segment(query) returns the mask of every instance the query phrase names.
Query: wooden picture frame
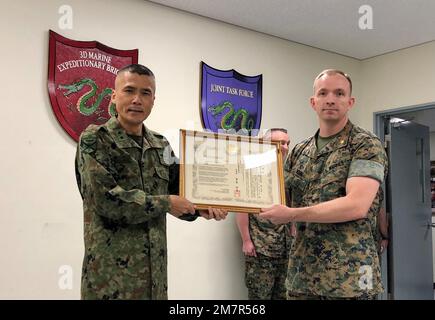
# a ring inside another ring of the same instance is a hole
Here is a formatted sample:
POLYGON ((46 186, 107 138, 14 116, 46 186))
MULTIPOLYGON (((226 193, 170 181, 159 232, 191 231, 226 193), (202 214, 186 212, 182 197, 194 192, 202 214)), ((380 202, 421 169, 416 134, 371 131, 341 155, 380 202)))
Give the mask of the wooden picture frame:
POLYGON ((274 204, 285 204, 285 197, 283 163, 280 142, 245 136, 185 130, 180 130, 180 194, 196 205, 197 209, 206 209, 210 207, 220 208, 236 212, 259 213, 261 208, 268 207, 274 204))

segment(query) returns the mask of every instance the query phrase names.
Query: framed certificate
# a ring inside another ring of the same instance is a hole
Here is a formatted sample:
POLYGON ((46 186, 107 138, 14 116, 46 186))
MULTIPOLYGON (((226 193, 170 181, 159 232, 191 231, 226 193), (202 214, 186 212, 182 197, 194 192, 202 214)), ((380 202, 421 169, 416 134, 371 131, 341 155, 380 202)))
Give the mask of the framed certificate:
POLYGON ((231 211, 240 212, 259 213, 261 208, 268 207, 274 204, 285 204, 285 197, 283 173, 282 154, 279 142, 246 136, 230 135, 196 131, 180 130, 180 195, 186 198, 193 203, 200 209, 206 209, 210 207, 221 208, 231 211))

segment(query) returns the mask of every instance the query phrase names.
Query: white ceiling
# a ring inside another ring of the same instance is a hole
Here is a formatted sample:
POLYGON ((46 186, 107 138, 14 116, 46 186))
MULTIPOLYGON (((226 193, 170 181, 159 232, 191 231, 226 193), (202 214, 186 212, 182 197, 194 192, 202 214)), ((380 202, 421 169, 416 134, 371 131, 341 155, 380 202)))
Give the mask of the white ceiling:
POLYGON ((435 40, 435 0, 150 0, 152 2, 189 12, 285 39, 358 59, 365 59, 390 52, 435 40), (362 5, 369 5, 373 14, 373 29, 360 30, 359 25, 360 20, 368 11, 358 12, 362 5))

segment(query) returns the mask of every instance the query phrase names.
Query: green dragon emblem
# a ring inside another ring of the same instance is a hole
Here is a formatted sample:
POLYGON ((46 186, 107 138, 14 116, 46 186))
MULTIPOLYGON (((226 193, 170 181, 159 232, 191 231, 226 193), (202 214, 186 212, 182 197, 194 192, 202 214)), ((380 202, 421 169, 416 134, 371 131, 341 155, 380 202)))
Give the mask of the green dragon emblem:
POLYGON ((221 120, 221 128, 226 130, 235 129, 239 118, 241 117, 240 122, 240 129, 245 130, 251 131, 254 126, 254 119, 249 116, 249 112, 246 109, 242 108, 236 111, 234 108, 232 103, 228 101, 226 101, 214 106, 210 106, 208 109, 209 113, 210 111, 214 117, 222 113, 225 109, 229 109, 224 115, 221 120))
MULTIPOLYGON (((87 105, 88 100, 95 96, 98 90, 98 87, 93 79, 85 78, 71 84, 62 84, 58 85, 58 89, 65 90, 69 90, 63 93, 66 97, 74 93, 80 92, 85 86, 89 86, 90 90, 81 95, 76 104, 77 110, 82 114, 86 116, 92 115, 99 107, 104 98, 110 97, 113 91, 113 88, 105 88, 97 97, 94 103, 90 105, 87 105)), ((110 103, 108 110, 108 112, 111 116, 115 115, 115 103, 110 103)))

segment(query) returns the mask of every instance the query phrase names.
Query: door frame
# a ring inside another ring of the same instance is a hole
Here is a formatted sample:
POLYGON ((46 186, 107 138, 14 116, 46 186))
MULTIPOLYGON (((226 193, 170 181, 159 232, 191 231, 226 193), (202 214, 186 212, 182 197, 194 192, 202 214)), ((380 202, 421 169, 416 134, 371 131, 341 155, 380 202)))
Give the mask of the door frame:
MULTIPOLYGON (((379 137, 381 141, 385 144, 385 132, 384 121, 387 116, 399 116, 404 113, 415 112, 432 109, 435 109, 435 102, 431 102, 427 103, 395 108, 382 111, 374 112, 373 115, 373 130, 375 134, 379 137)), ((390 298, 389 292, 388 273, 389 268, 388 263, 388 249, 386 249, 381 256, 382 262, 381 270, 382 280, 385 289, 384 293, 379 296, 380 299, 386 300, 390 298)), ((386 191, 385 181, 382 186, 386 191)), ((383 206, 385 210, 386 202, 384 201, 383 206)))
POLYGON ((417 105, 401 107, 382 111, 374 112, 373 115, 373 124, 374 132, 381 140, 383 142, 385 141, 385 137, 383 127, 383 119, 387 116, 393 116, 393 115, 397 116, 404 113, 420 111, 432 109, 435 109, 435 102, 426 103, 417 105))

